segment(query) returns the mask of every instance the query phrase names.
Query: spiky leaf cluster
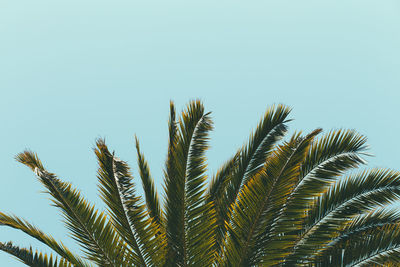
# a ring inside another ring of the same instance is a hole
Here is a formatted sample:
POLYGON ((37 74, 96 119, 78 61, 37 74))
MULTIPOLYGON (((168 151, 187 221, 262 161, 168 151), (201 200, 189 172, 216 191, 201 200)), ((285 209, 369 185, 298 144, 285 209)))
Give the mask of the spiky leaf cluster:
POLYGON ((0 212, 0 225, 20 230, 46 245, 53 253, 45 253, 19 247, 10 242, 0 243, 0 250, 10 254, 29 266, 76 266, 80 267, 99 266, 147 266, 161 267, 186 266, 400 266, 400 213, 389 206, 400 198, 400 172, 385 169, 355 170, 366 162, 366 138, 352 130, 336 130, 323 134, 320 128, 308 134, 295 133, 284 142, 290 109, 280 104, 268 109, 247 142, 211 177, 208 176, 206 152, 209 147, 209 134, 213 127, 211 118, 200 101, 191 101, 177 120, 174 104, 170 103, 169 138, 164 174, 164 196, 159 196, 148 164, 136 138, 138 170, 145 197, 136 194, 134 177, 128 164, 110 151, 103 139, 97 140, 94 150, 99 166, 98 173, 99 193, 107 208, 102 212, 83 197, 79 190, 47 170, 34 152, 25 151, 15 158, 33 170, 49 195, 54 206, 60 210, 70 235, 81 246, 82 256, 71 252, 66 246, 27 221, 16 216, 0 212))

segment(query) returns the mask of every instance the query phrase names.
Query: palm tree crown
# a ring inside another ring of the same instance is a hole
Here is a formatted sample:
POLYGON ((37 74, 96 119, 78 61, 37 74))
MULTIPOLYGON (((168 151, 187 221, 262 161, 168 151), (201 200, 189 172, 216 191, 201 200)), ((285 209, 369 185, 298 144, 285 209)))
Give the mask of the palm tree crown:
POLYGON ((363 158, 366 154, 366 138, 351 130, 338 130, 322 135, 319 128, 308 134, 295 133, 288 140, 281 142, 287 131, 289 108, 280 104, 268 109, 246 144, 237 151, 214 175, 207 186, 207 166, 205 152, 208 148, 208 135, 212 128, 210 114, 206 113, 200 101, 191 101, 177 120, 174 105, 170 104, 169 141, 166 162, 164 170, 164 199, 160 199, 147 163, 136 139, 138 169, 144 190, 144 198, 136 194, 131 172, 128 165, 107 148, 104 140, 98 139, 94 150, 99 163, 98 176, 100 194, 108 209, 104 212, 99 211, 91 204, 69 183, 63 181, 45 168, 35 153, 26 150, 15 158, 33 170, 51 197, 53 204, 61 210, 66 226, 72 237, 82 248, 84 255, 79 257, 62 244, 21 218, 0 212, 0 225, 8 226, 22 231, 43 243, 53 250, 54 255, 16 246, 12 242, 0 243, 0 249, 14 256, 29 266, 200 266, 387 266, 400 264, 400 213, 387 207, 400 196, 400 173, 393 170, 379 169, 352 171, 365 163, 363 158))

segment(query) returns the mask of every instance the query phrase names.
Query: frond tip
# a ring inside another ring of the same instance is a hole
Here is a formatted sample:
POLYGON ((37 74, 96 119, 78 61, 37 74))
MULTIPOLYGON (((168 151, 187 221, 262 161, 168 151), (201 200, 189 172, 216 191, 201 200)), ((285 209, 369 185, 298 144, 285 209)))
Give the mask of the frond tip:
POLYGON ((20 230, 33 237, 39 241, 45 244, 52 249, 67 261, 71 263, 77 267, 83 267, 90 266, 81 259, 81 258, 75 255, 67 248, 61 243, 59 243, 50 236, 47 235, 43 232, 37 228, 26 221, 17 217, 9 215, 3 214, 5 213, 0 212, 0 225, 8 226, 12 228, 20 230))
POLYGON ((58 260, 51 255, 44 254, 39 252, 33 252, 32 248, 27 249, 14 246, 12 242, 2 243, 0 241, 0 250, 8 253, 12 255, 22 262, 29 266, 42 267, 68 267, 73 266, 68 263, 63 259, 58 260))

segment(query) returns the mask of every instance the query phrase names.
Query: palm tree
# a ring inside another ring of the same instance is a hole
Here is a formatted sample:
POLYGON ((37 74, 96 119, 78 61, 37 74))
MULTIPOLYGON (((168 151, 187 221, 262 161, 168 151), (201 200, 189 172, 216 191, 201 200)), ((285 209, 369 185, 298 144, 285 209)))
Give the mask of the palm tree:
POLYGON ((91 204, 69 183, 63 181, 45 168, 35 153, 26 150, 15 158, 33 170, 52 198, 53 204, 61 210, 67 229, 83 249, 84 257, 74 254, 65 246, 26 221, 16 216, 0 213, 0 224, 20 230, 47 245, 57 256, 36 251, 31 248, 21 248, 10 242, 0 244, 0 249, 14 256, 29 266, 147 266, 380 266, 400 265, 400 213, 387 207, 400 196, 400 173, 392 170, 378 169, 358 171, 353 170, 366 162, 362 159, 366 155, 366 138, 351 130, 335 130, 319 137, 320 128, 306 135, 296 133, 286 141, 278 144, 287 132, 289 108, 281 105, 268 109, 246 144, 241 148, 217 171, 207 188, 207 168, 205 152, 208 148, 208 134, 212 128, 210 116, 199 101, 191 101, 177 122, 173 102, 170 106, 169 142, 164 175, 164 201, 160 199, 147 163, 136 139, 139 172, 145 195, 143 199, 135 193, 132 175, 128 165, 110 152, 103 139, 98 140, 94 149, 99 164, 98 177, 100 194, 107 207, 105 212, 99 211, 91 204))

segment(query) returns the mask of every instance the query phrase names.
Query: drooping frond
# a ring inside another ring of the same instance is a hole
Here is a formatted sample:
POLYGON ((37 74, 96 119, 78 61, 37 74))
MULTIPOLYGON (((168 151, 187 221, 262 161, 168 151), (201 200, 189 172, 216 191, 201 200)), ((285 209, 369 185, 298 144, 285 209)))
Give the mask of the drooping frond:
POLYGON ((310 148, 307 152, 304 160, 301 164, 300 173, 295 186, 291 193, 286 198, 283 210, 276 219, 282 227, 286 221, 289 225, 294 225, 292 220, 296 220, 296 227, 291 229, 299 234, 302 231, 301 222, 311 204, 312 204, 315 197, 320 195, 345 172, 362 164, 364 161, 361 156, 365 153, 366 145, 365 147, 366 138, 352 131, 337 130, 339 131, 332 131, 321 138, 314 139, 310 148))
POLYGON ((273 107, 267 110, 264 116, 249 139, 248 143, 239 150, 239 155, 237 172, 233 176, 227 188, 228 200, 228 206, 233 203, 241 187, 248 179, 250 177, 261 169, 276 143, 284 136, 287 130, 286 122, 288 122, 287 117, 292 109, 282 105, 278 105, 277 108, 273 107))
POLYGON ((225 238, 226 228, 225 221, 227 217, 227 208, 224 204, 226 200, 225 189, 231 178, 234 173, 236 173, 235 168, 237 168, 237 161, 240 155, 236 154, 233 158, 226 162, 218 171, 212 180, 208 189, 206 201, 209 203, 213 203, 215 208, 217 224, 216 241, 216 252, 219 253, 223 247, 223 242, 225 238))
POLYGON ((110 222, 109 223, 104 213, 99 212, 81 196, 77 189, 72 188, 71 184, 62 181, 53 174, 45 170, 37 156, 28 150, 16 156, 17 160, 34 170, 40 181, 46 188, 48 193, 53 197, 52 200, 55 206, 61 209, 65 219, 67 227, 71 232, 74 239, 82 245, 89 259, 102 266, 125 266, 124 260, 127 261, 127 247, 119 238, 110 222))
POLYGON ((395 171, 379 169, 375 169, 343 178, 315 200, 306 218, 303 229, 296 242, 293 254, 287 258, 287 262, 294 263, 294 262, 303 261, 316 250, 322 248, 331 242, 332 238, 336 237, 338 233, 346 224, 350 220, 355 216, 372 210, 391 203, 399 198, 400 194, 400 173, 395 171))
POLYGON ((337 257, 331 257, 331 266, 335 266, 339 260, 342 261, 344 266, 355 266, 359 267, 378 266, 400 266, 400 224, 393 224, 391 225, 384 225, 377 231, 372 231, 367 233, 359 240, 349 240, 343 249, 339 249, 333 256, 337 257))
POLYGON ((139 172, 141 179, 145 196, 147 209, 150 215, 160 228, 163 227, 162 220, 162 213, 159 200, 157 191, 155 187, 154 181, 150 173, 150 170, 148 164, 140 150, 139 141, 135 136, 135 140, 137 155, 137 159, 139 168, 139 172))
POLYGON ((29 266, 36 267, 71 267, 72 265, 63 259, 57 260, 57 258, 52 256, 51 254, 49 255, 38 252, 33 252, 32 248, 28 249, 18 247, 12 244, 12 242, 2 243, 0 241, 0 250, 8 253, 12 255, 25 264, 29 266))
POLYGON ((224 190, 226 186, 230 181, 232 177, 232 176, 236 171, 238 161, 239 157, 239 153, 237 153, 220 168, 211 181, 208 189, 207 196, 208 201, 215 201, 219 199, 221 199, 224 194, 224 190))
POLYGON ((283 206, 285 198, 290 194, 296 183, 300 170, 300 164, 304 159, 311 142, 315 136, 321 131, 319 129, 304 137, 296 135, 287 143, 278 147, 268 159, 264 166, 264 168, 255 175, 245 184, 232 208, 232 222, 229 226, 228 238, 226 246, 226 266, 252 266, 262 262, 266 266, 271 266, 279 263, 283 257, 287 254, 288 247, 294 238, 284 231, 284 228, 274 219, 278 218, 283 206))
POLYGON ((208 198, 213 200, 216 206, 218 222, 218 228, 217 243, 220 244, 220 239, 224 236, 226 231, 225 222, 229 222, 229 211, 230 207, 235 200, 240 189, 247 180, 260 170, 276 144, 285 134, 287 130, 286 122, 291 121, 287 119, 291 109, 282 105, 278 105, 267 110, 262 119, 257 126, 254 132, 250 137, 248 143, 240 149, 233 158, 222 167, 213 180, 212 186, 209 191, 210 196, 208 198), (213 188, 218 185, 218 192, 213 188))
POLYGON ((305 160, 301 166, 301 172, 296 186, 292 193, 288 198, 286 203, 290 206, 296 206, 293 208, 298 208, 307 209, 311 198, 318 196, 325 191, 327 187, 347 171, 357 167, 365 162, 362 157, 365 153, 366 147, 366 138, 351 130, 339 130, 337 131, 332 131, 320 139, 315 141, 308 152, 305 160))
POLYGON ((86 263, 79 257, 74 254, 67 248, 61 243, 59 243, 52 237, 47 235, 36 227, 24 220, 17 217, 8 215, 0 212, 0 225, 8 226, 12 228, 20 230, 33 237, 41 242, 45 244, 52 249, 62 257, 66 260, 71 263, 77 267, 84 267, 91 266, 87 263, 86 263))
POLYGON ((357 216, 347 223, 332 240, 331 242, 314 253, 316 257, 315 262, 323 266, 329 265, 332 261, 332 259, 337 259, 337 261, 341 261, 343 256, 342 251, 353 244, 359 243, 363 243, 365 239, 372 235, 377 235, 382 231, 389 229, 395 225, 399 226, 400 222, 400 212, 394 209, 380 208, 371 212, 365 213, 357 216))
POLYGON ((367 148, 366 143, 366 138, 352 130, 338 130, 336 131, 331 131, 320 139, 315 141, 308 152, 305 160, 302 164, 298 183, 294 191, 294 198, 297 199, 303 195, 310 197, 315 196, 319 196, 323 189, 338 178, 341 175, 350 169, 358 167, 361 164, 365 163, 362 157, 364 155, 367 148))
POLYGON ((170 146, 169 157, 170 165, 167 164, 167 169, 165 181, 166 199, 166 230, 168 243, 167 266, 184 266, 188 265, 201 266, 210 266, 214 258, 213 246, 214 244, 214 230, 215 220, 211 203, 205 203, 204 192, 205 194, 204 184, 206 179, 205 170, 206 172, 205 152, 208 147, 208 133, 212 128, 212 123, 209 117, 209 114, 204 112, 204 108, 199 101, 193 101, 188 106, 187 110, 183 112, 179 124, 180 128, 176 136, 175 145, 170 146))
POLYGON ((127 164, 109 152, 104 140, 98 140, 96 144, 97 148, 95 150, 99 165, 98 176, 100 184, 100 190, 102 198, 108 207, 113 224, 118 233, 122 236, 125 242, 131 246, 135 253, 135 266, 151 266, 158 263, 161 259, 162 242, 154 239, 158 231, 158 229, 147 212, 144 204, 142 203, 141 198, 136 196, 131 174, 127 164))

